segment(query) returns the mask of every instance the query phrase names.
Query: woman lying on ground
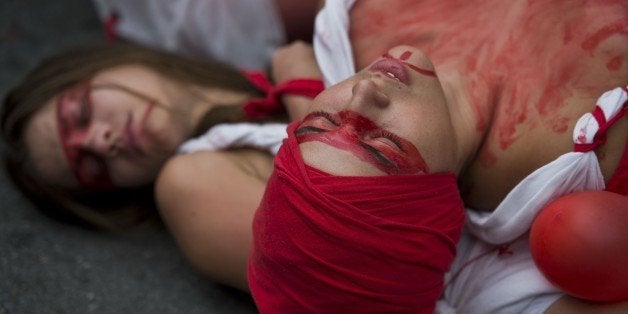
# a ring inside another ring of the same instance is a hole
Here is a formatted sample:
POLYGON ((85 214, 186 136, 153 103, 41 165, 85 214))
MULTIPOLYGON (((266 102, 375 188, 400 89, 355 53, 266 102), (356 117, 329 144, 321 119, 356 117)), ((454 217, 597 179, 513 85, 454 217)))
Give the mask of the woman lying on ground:
MULTIPOLYGON (((452 6, 439 3, 393 1, 385 3, 395 10, 370 7, 381 2, 361 1, 347 14, 354 2, 331 1, 323 17, 334 12, 344 13, 353 31, 350 45, 338 44, 323 36, 344 33, 333 31, 335 24, 321 22, 317 29, 322 39, 316 53, 328 82, 338 82, 354 73, 353 63, 360 68, 367 65, 364 58, 379 56, 396 42, 409 43, 428 51, 448 103, 453 103, 451 115, 460 117, 456 127, 465 129, 464 135, 474 140, 463 151, 471 154, 460 171, 464 189, 463 197, 468 204, 490 211, 499 205, 516 184, 536 169, 573 150, 574 145, 565 133, 573 131, 580 116, 593 110, 597 97, 604 91, 626 84, 625 48, 622 42, 621 10, 612 1, 581 6, 564 3, 528 3, 482 8, 468 7, 463 3, 452 6), (374 17, 380 17, 389 33, 401 35, 373 37, 378 32, 366 32, 374 17), (548 21, 564 21, 564 33, 548 36, 544 29, 555 29, 555 24, 548 21), (609 24, 602 25, 594 16, 605 16, 609 24), (501 23, 499 27, 486 27, 486 21, 501 23), (405 17, 414 24, 400 25, 405 17), (332 70, 340 70, 341 77, 335 77, 332 70), (396 15, 391 17, 381 16, 374 12, 396 15), (554 71, 545 71, 549 64, 554 71), (591 18, 598 23, 588 23, 591 18)), ((246 265, 252 237, 250 228, 254 212, 264 191, 264 178, 269 178, 272 168, 231 158, 221 153, 204 152, 180 156, 171 159, 158 180, 157 192, 162 214, 183 250, 193 263, 220 282, 246 289, 246 265)), ((546 282, 531 263, 524 238, 519 233, 528 229, 525 222, 510 236, 512 241, 487 237, 477 240, 465 233, 462 247, 447 280, 444 296, 436 310, 483 311, 540 311, 553 303, 556 309, 572 306, 587 307, 582 302, 564 297, 546 282), (523 292, 511 288, 532 275, 538 286, 527 286, 523 292), (523 265, 527 272, 516 272, 505 267, 510 263, 523 265), (490 286, 492 275, 505 278, 490 286), (492 274, 477 270, 501 268, 492 274)), ((606 131, 607 142, 595 150, 605 152, 600 160, 601 172, 593 173, 594 181, 619 182, 611 179, 625 148, 627 119, 613 119, 622 114, 620 110, 603 117, 615 121, 606 131)), ((386 58, 404 61, 421 52, 409 48, 396 56, 389 52, 386 58)), ((507 203, 501 208, 514 208, 507 203)), ((498 220, 495 225, 505 225, 498 220)))
MULTIPOLYGON (((262 277, 262 283, 248 282, 254 292, 262 295, 262 308, 273 307, 264 301, 268 294, 277 296, 292 295, 291 303, 337 305, 341 300, 307 297, 308 293, 296 295, 296 290, 307 287, 299 278, 309 283, 313 279, 304 274, 312 264, 325 264, 324 248, 307 250, 308 259, 299 254, 311 245, 303 238, 318 238, 310 232, 327 234, 335 231, 320 227, 320 221, 301 225, 323 206, 312 209, 305 205, 320 202, 307 191, 319 195, 324 182, 360 180, 368 181, 369 177, 354 179, 355 175, 381 175, 394 168, 394 163, 408 160, 398 156, 389 145, 397 145, 383 135, 390 132, 376 132, 379 137, 356 131, 356 124, 371 125, 343 111, 357 108, 377 124, 407 138, 420 139, 416 145, 432 173, 444 172, 457 173, 463 171, 477 148, 478 134, 469 130, 466 112, 455 103, 450 103, 429 60, 422 51, 406 46, 399 46, 390 50, 373 64, 354 76, 331 87, 315 98, 309 111, 315 113, 304 120, 300 128, 292 128, 308 171, 312 167, 322 170, 322 174, 309 171, 305 177, 316 177, 303 184, 288 175, 302 176, 305 170, 294 165, 287 170, 276 160, 275 171, 281 167, 282 181, 271 184, 255 219, 253 233, 250 227, 254 214, 252 207, 256 207, 265 188, 264 183, 251 174, 261 173, 270 177, 270 169, 248 169, 244 171, 221 153, 209 152, 178 156, 170 160, 160 175, 157 185, 161 213, 190 259, 220 281, 243 289, 247 288, 246 265, 252 237, 256 239, 256 250, 250 263, 262 265, 253 277, 278 271, 272 277, 262 277), (289 256, 280 256, 278 262, 264 250, 277 250, 289 256), (309 200, 304 202, 294 201, 280 195, 287 194, 309 200), (388 167, 371 167, 364 164, 387 163, 388 167), (445 167, 431 165, 429 161, 449 165, 445 167), (283 225, 278 232, 273 228, 276 224, 283 225), (300 207, 306 208, 310 214, 301 213, 300 207), (272 188, 281 184, 285 190, 272 188), (433 147, 423 145, 436 141, 433 147)), ((574 306, 617 309, 626 306, 625 302, 612 305, 594 305, 563 296, 560 290, 548 283, 534 266, 527 248, 527 235, 516 237, 507 245, 496 245, 476 239, 465 231, 454 267, 446 277, 445 294, 436 307, 436 312, 496 310, 545 311, 552 303, 557 311, 574 306), (496 291, 482 285, 491 281, 502 293, 503 301, 489 296, 496 291)), ((371 199, 365 201, 357 195, 364 195, 366 189, 348 189, 329 183, 331 187, 322 193, 335 199, 355 197, 354 201, 361 206, 387 204, 371 199)), ((348 246, 341 261, 347 262, 354 252, 348 246)), ((326 241, 342 243, 337 236, 330 236, 326 241)), ((331 222, 336 218, 319 215, 320 220, 331 222)), ((357 268, 364 257, 350 260, 357 268)), ((293 46, 289 49, 301 50, 305 47, 293 46)), ((332 287, 326 286, 324 290, 337 291, 332 287)), ((327 211, 327 215, 345 205, 327 211)), ((339 281, 351 286, 351 280, 339 281)), ((327 206, 330 201, 319 201, 327 206)), ((613 108, 623 108, 621 103, 613 108)), ((615 117, 623 111, 615 111, 615 117)), ((383 194, 395 194, 392 190, 383 194)), ((507 201, 503 206, 511 208, 507 201)), ((329 252, 341 252, 338 248, 329 252)))
POLYGON ((443 290, 444 276, 452 262, 465 219, 463 205, 457 186, 457 174, 465 162, 469 138, 459 127, 460 114, 446 100, 433 68, 425 56, 418 51, 403 61, 397 60, 410 48, 401 46, 388 51, 393 58, 380 58, 358 74, 324 91, 314 101, 303 121, 292 123, 288 129, 288 136, 275 160, 275 167, 253 222, 254 247, 249 266, 249 286, 261 313, 285 313, 308 312, 331 313, 432 313, 443 290))
POLYGON ((270 66, 270 60, 275 49, 296 40, 311 41, 314 27, 314 19, 319 7, 319 0, 303 0, 299 1, 287 0, 193 0, 181 1, 161 0, 92 0, 95 8, 104 25, 107 37, 112 40, 119 38, 181 54, 226 62, 239 68, 263 70, 270 66))
MULTIPOLYGON (((2 133, 7 144, 6 167, 14 183, 50 215, 85 222, 95 227, 111 229, 131 225, 148 213, 154 212, 152 185, 161 167, 186 140, 204 133, 212 126, 223 123, 262 121, 272 116, 285 120, 278 98, 282 93, 307 94, 321 89, 321 82, 305 80, 295 81, 274 88, 261 72, 243 72, 225 64, 191 59, 132 44, 105 44, 71 50, 46 59, 6 96, 2 109, 2 133)), ((265 152, 242 151, 234 154, 250 156, 249 162, 270 164, 272 156, 265 152)), ((281 140, 282 136, 257 144, 271 147, 281 140)), ((285 129, 282 125, 267 125, 266 129, 285 129)), ((257 139, 265 141, 263 131, 257 139)), ((187 150, 195 149, 193 144, 187 150)))

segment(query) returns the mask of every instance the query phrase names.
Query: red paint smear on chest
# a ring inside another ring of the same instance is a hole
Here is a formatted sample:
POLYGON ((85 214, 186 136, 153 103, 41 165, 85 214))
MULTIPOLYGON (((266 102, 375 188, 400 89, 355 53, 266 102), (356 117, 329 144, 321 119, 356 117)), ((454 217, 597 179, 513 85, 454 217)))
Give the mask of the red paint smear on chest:
POLYGON ((592 35, 587 38, 582 42, 581 47, 592 54, 599 44, 610 37, 616 34, 626 34, 627 30, 626 29, 627 25, 628 25, 626 21, 620 21, 605 26, 600 29, 592 35))
POLYGON ((618 56, 611 58, 606 64, 607 69, 611 71, 616 71, 620 69, 623 63, 623 57, 621 56, 618 56))
MULTIPOLYGON (((626 36, 626 12, 617 9, 623 7, 620 1, 527 1, 497 2, 489 7, 468 1, 437 1, 391 0, 384 3, 372 0, 360 0, 354 7, 361 16, 368 15, 369 19, 351 28, 352 36, 370 39, 362 46, 356 45, 359 57, 357 64, 370 62, 380 52, 401 44, 412 45, 424 50, 445 78, 453 73, 464 80, 465 93, 471 106, 470 110, 475 116, 475 125, 478 132, 485 133, 485 145, 479 153, 485 165, 494 164, 497 150, 506 150, 533 128, 543 127, 557 134, 567 133, 572 116, 564 115, 573 90, 589 93, 588 97, 598 97, 604 82, 586 79, 599 63, 590 55, 599 51, 605 41, 616 35, 626 36)), ((608 70, 617 71, 623 65, 623 57, 618 56, 604 62, 608 70)))

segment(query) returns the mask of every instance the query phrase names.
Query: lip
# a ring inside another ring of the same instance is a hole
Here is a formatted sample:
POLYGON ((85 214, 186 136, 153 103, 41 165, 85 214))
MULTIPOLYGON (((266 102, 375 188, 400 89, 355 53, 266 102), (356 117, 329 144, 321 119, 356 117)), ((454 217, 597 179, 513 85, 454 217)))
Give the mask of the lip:
POLYGON ((132 123, 133 118, 132 114, 129 114, 130 121, 127 121, 126 131, 128 135, 129 141, 130 146, 133 150, 141 155, 146 155, 145 151, 142 148, 140 144, 139 138, 145 125, 148 118, 153 109, 155 104, 154 102, 150 102, 148 106, 140 119, 136 125, 132 123))
POLYGON ((385 76, 399 81, 405 85, 410 85, 410 78, 405 68, 403 63, 395 59, 387 59, 389 58, 380 60, 373 64, 370 68, 371 71, 380 72, 384 73, 385 76), (389 73, 394 75, 395 77, 393 78, 389 76, 389 73))
POLYGON ((130 112, 127 119, 125 124, 124 133, 125 133, 126 143, 130 150, 142 156, 146 154, 139 143, 138 134, 134 126, 133 121, 134 121, 133 116, 130 112))
MULTIPOLYGON (((422 68, 411 63, 404 61, 398 61, 412 70, 423 75, 431 77, 437 77, 436 73, 432 70, 422 68)), ((394 57, 387 52, 381 57, 392 60, 398 60, 398 59, 394 57)))

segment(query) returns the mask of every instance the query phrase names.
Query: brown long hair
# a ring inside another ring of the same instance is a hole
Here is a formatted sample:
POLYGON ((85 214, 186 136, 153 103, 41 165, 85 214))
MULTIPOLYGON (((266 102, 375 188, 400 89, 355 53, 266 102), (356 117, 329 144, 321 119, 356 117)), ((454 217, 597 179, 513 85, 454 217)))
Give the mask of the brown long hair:
MULTIPOLYGON (((39 180, 36 172, 30 165, 28 152, 23 139, 24 129, 33 115, 48 101, 65 89, 95 75, 100 71, 117 66, 133 64, 145 66, 169 78, 192 85, 203 87, 212 87, 248 93, 252 95, 259 95, 259 91, 245 77, 241 71, 227 64, 205 60, 187 58, 174 54, 128 43, 103 43, 69 50, 45 59, 25 76, 25 78, 6 95, 0 114, 2 135, 7 145, 4 157, 4 163, 9 176, 18 188, 40 209, 47 215, 60 219, 102 229, 118 229, 128 227, 155 215, 152 185, 129 189, 117 189, 110 191, 70 191, 47 185, 39 180)), ((217 123, 240 121, 245 119, 240 106, 217 106, 214 111, 206 114, 207 119, 196 129, 205 129, 217 123)))

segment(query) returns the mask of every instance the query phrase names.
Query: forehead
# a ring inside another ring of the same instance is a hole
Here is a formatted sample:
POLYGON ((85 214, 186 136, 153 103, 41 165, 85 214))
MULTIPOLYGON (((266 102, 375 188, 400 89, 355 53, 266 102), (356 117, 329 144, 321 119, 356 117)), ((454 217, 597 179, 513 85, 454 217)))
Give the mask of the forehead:
POLYGON ((41 179, 53 185, 64 187, 74 187, 78 185, 71 173, 64 154, 58 134, 56 114, 56 104, 57 96, 47 102, 44 106, 31 117, 25 128, 24 141, 26 148, 30 166, 41 179))
POLYGON ((152 91, 156 87, 160 87, 165 82, 170 82, 167 77, 165 77, 159 73, 143 65, 131 64, 123 64, 114 67, 102 70, 95 74, 92 79, 92 84, 105 83, 115 83, 134 88, 141 92, 152 91))

